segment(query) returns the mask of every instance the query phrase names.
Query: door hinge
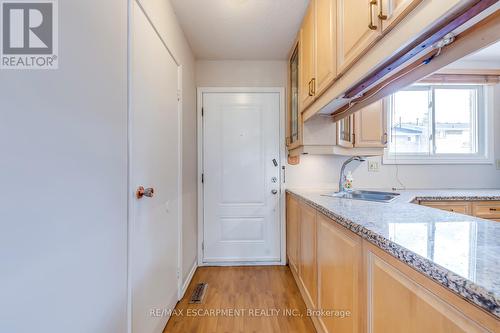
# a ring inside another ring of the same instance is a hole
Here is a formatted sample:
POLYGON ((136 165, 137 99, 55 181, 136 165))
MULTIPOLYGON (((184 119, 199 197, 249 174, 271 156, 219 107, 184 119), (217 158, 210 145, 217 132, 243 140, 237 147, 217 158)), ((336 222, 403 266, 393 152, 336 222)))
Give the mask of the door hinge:
POLYGON ((202 106, 201 113, 202 118, 204 115, 204 109, 202 106))
POLYGON ((201 182, 204 183, 204 175, 202 172, 201 178, 201 182))
POLYGON ((202 247, 202 251, 204 251, 204 242, 202 242, 201 247, 202 247))

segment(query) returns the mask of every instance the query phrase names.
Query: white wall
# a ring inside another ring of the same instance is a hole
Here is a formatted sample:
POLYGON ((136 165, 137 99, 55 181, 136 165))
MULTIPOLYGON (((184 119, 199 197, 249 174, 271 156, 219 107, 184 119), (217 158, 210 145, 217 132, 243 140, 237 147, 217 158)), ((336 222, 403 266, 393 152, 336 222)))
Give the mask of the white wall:
POLYGON ((140 2, 167 45, 176 60, 181 64, 183 73, 182 82, 182 94, 183 112, 182 119, 183 125, 182 146, 183 154, 182 158, 183 186, 183 204, 182 215, 183 219, 182 236, 182 263, 181 267, 183 282, 187 279, 190 271, 197 261, 197 170, 196 109, 195 64, 194 56, 179 24, 172 6, 169 0, 140 0, 140 2))
POLYGON ((122 0, 88 0, 84 1, 59 1, 59 28, 60 67, 56 71, 0 71, 0 183, 3 189, 0 193, 0 332, 81 332, 124 333, 127 327, 127 152, 127 2, 122 0))
MULTIPOLYGON (((380 157, 373 157, 380 162, 380 172, 368 172, 367 163, 353 166, 354 187, 365 188, 400 188, 405 187, 410 189, 435 188, 500 188, 500 170, 496 170, 496 166, 492 164, 478 165, 383 165, 380 157)), ((333 156, 310 156, 302 155, 300 165, 287 167, 287 187, 304 187, 337 188, 338 184, 340 168, 345 158, 333 156)), ((500 160, 500 85, 496 85, 494 96, 494 136, 495 158, 500 160)))
MULTIPOLYGON (((53 71, 1 71, 0 79, 0 183, 4 189, 0 194, 0 332, 18 333, 33 331, 42 332, 123 333, 127 331, 127 158, 127 0, 87 1, 59 1, 59 28, 60 67, 53 71)), ((168 0, 143 0, 143 4, 174 55, 183 67, 183 276, 186 277, 196 260, 196 175, 196 125, 194 59, 168 0)))
POLYGON ((196 83, 198 87, 285 87, 287 78, 286 61, 248 61, 228 60, 224 61, 198 60, 196 63, 196 83))

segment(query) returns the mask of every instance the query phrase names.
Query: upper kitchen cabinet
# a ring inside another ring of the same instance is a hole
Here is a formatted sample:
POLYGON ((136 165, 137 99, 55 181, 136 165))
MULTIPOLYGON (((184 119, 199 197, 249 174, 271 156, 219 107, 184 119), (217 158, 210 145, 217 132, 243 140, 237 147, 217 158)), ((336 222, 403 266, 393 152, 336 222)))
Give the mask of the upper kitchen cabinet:
POLYGON ((316 0, 316 36, 315 41, 316 49, 315 53, 316 59, 316 77, 314 89, 315 95, 320 95, 329 87, 335 78, 336 74, 336 46, 335 42, 336 38, 336 0, 316 0))
POLYGON ((358 58, 362 55, 365 50, 381 36, 382 29, 377 14, 377 0, 337 0, 337 53, 338 73, 342 73, 358 58))
POLYGON ((286 142, 288 149, 294 149, 301 145, 302 139, 302 127, 301 114, 299 108, 299 45, 297 42, 289 58, 288 79, 288 106, 286 130, 287 131, 286 142))
POLYGON ((395 25, 399 21, 406 16, 407 13, 414 9, 417 5, 424 0, 379 0, 378 17, 381 21, 381 27, 384 32, 395 25))
POLYGON ((386 33, 391 29, 423 0, 337 0, 337 50, 338 74, 345 72, 356 60, 363 56, 366 50, 386 33))
POLYGON ((388 137, 387 130, 387 126, 385 114, 384 100, 380 100, 366 107, 353 115, 354 131, 354 147, 373 148, 386 148, 388 137))
POLYGON ((300 111, 304 110, 321 94, 329 87, 335 78, 336 74, 336 46, 335 41, 336 33, 336 0, 312 0, 305 17, 300 32, 300 89, 300 111))
POLYGON ((302 154, 327 155, 337 155, 350 156, 354 155, 373 156, 382 155, 386 145, 387 137, 386 123, 384 115, 385 113, 382 100, 370 105, 353 115, 351 115, 338 122, 334 122, 332 118, 328 116, 315 115, 302 124, 301 131, 302 136, 300 144, 293 149, 289 148, 289 156, 298 156, 302 154))
POLYGON ((314 100, 315 91, 315 9, 316 1, 312 0, 306 14, 300 31, 299 46, 299 103, 301 111, 308 107, 314 100))
POLYGON ((337 145, 347 148, 385 148, 387 143, 387 131, 384 108, 384 101, 380 100, 366 107, 360 111, 337 122, 338 134, 337 145))

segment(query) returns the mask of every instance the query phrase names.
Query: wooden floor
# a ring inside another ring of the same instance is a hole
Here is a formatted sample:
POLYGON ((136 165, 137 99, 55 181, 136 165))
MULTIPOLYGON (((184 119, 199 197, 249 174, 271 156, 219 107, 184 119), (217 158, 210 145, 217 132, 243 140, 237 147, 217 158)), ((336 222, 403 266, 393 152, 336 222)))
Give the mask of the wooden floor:
POLYGON ((288 266, 260 266, 256 267, 201 267, 197 270, 184 298, 178 304, 176 308, 177 313, 170 318, 164 332, 196 333, 251 332, 298 332, 302 333, 315 332, 311 319, 307 317, 304 303, 288 266), (196 283, 208 282, 208 290, 203 304, 187 304, 196 283))

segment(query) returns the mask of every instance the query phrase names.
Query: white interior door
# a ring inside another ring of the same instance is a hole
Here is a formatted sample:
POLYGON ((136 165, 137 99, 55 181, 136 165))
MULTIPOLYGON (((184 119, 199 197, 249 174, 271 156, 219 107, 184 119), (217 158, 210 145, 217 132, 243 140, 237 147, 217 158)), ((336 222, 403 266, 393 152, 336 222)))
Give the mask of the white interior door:
POLYGON ((204 220, 203 261, 207 263, 220 262, 243 262, 280 261, 280 167, 279 144, 279 123, 280 97, 279 93, 233 92, 229 93, 202 93, 203 115, 203 128, 204 220))
POLYGON ((133 6, 131 64, 131 192, 141 185, 147 188, 154 188, 154 196, 137 199, 134 195, 131 199, 131 223, 130 262, 132 309, 132 333, 161 333, 168 318, 151 316, 150 311, 155 308, 162 309, 173 308, 177 301, 178 238, 179 196, 179 178, 179 115, 177 95, 178 87, 178 67, 142 11, 134 1, 133 6))

